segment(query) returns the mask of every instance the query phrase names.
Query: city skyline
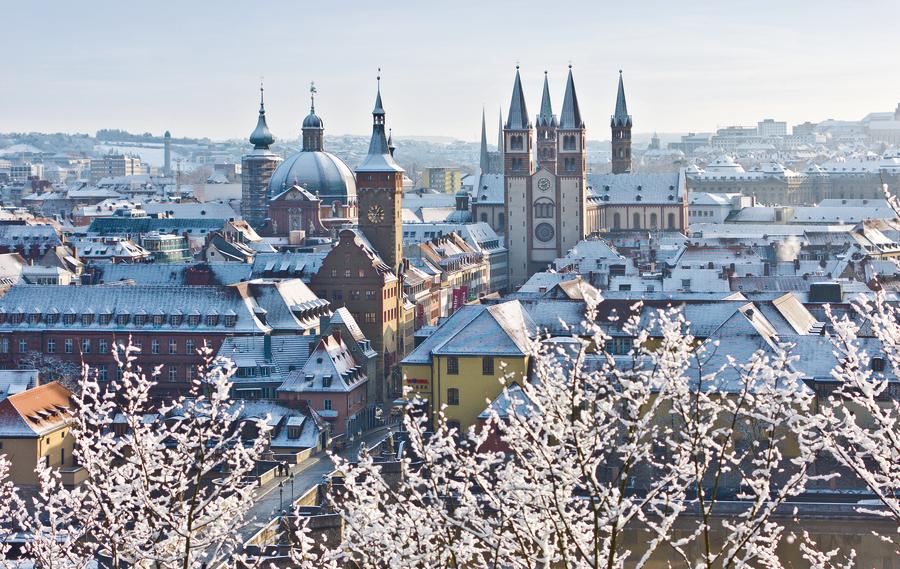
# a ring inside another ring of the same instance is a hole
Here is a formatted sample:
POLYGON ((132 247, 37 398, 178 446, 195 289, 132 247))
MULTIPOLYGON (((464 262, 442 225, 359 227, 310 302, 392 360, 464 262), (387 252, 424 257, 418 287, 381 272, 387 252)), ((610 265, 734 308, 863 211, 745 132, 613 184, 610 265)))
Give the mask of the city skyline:
POLYGON ((846 11, 838 29, 827 20, 835 11, 789 4, 765 11, 756 2, 703 6, 629 6, 572 2, 572 17, 536 18, 547 6, 526 2, 502 6, 469 3, 424 9, 403 1, 385 7, 361 5, 352 10, 330 6, 302 6, 268 1, 252 8, 229 1, 210 8, 186 4, 175 14, 152 11, 153 4, 138 2, 123 6, 98 2, 90 14, 64 3, 53 8, 57 17, 44 19, 32 4, 7 6, 11 21, 40 21, 41 34, 32 26, 18 26, 6 31, 7 51, 23 46, 27 56, 11 59, 0 97, 7 103, 0 112, 2 131, 87 132, 108 128, 218 139, 246 138, 254 126, 260 76, 264 77, 269 125, 277 138, 294 139, 309 108, 309 82, 318 87, 317 110, 324 120, 327 134, 366 134, 377 68, 382 68, 382 86, 390 125, 396 136, 446 136, 471 141, 479 139, 481 109, 486 108, 489 126, 507 111, 515 65, 519 62, 530 115, 536 114, 544 70, 549 72, 554 111, 561 106, 567 65, 572 62, 590 139, 607 139, 619 68, 623 70, 636 132, 684 133, 772 118, 794 124, 831 118, 855 120, 869 112, 893 110, 900 95, 900 76, 884 72, 880 56, 892 48, 889 36, 870 32, 871 19, 898 17, 900 6, 887 2, 867 4, 867 11, 846 11))

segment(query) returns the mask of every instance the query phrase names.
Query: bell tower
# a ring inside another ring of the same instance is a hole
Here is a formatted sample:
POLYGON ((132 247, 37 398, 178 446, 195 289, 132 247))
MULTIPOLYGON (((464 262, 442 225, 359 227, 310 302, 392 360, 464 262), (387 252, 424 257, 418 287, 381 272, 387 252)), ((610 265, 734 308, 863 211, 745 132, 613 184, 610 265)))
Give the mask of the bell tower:
POLYGON ((628 114, 621 69, 619 72, 619 79, 615 111, 611 118, 612 150, 612 174, 631 173, 631 156, 632 117, 628 114))
POLYGON ((529 275, 529 258, 531 227, 531 215, 532 177, 534 170, 532 156, 533 130, 527 110, 518 65, 517 65, 512 97, 507 120, 503 130, 503 152, 504 196, 505 208, 503 221, 509 253, 508 270, 510 286, 516 287, 525 282, 529 275))
POLYGON ((359 214, 359 228, 394 273, 399 275, 399 268, 402 258, 402 236, 401 205, 402 187, 404 170, 395 162, 385 133, 385 113, 380 92, 380 74, 375 106, 372 112, 373 118, 372 134, 367 155, 356 171, 359 214))

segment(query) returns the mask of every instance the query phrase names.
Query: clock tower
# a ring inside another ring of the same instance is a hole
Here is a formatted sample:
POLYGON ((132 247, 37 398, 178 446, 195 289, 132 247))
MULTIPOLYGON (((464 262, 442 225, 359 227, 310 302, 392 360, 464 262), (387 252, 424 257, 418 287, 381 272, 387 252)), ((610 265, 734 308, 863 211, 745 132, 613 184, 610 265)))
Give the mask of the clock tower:
POLYGON ((356 171, 357 193, 360 230, 394 273, 399 275, 399 268, 402 258, 402 235, 401 206, 402 186, 404 170, 394 161, 385 131, 385 113, 380 92, 380 75, 378 81, 378 89, 373 116, 372 134, 367 155, 356 171))

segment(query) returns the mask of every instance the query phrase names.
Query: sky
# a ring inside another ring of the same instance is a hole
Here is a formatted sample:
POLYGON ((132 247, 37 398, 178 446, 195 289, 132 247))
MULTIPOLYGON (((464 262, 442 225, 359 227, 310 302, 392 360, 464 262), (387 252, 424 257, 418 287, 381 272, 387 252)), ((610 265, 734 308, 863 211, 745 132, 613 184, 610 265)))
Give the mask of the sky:
POLYGON ((516 63, 520 64, 530 114, 538 111, 544 70, 548 70, 555 113, 561 109, 567 66, 571 62, 581 109, 591 139, 608 138, 608 124, 614 105, 618 69, 622 69, 635 132, 700 132, 734 124, 750 125, 767 116, 793 124, 828 119, 858 119, 869 112, 893 110, 900 101, 900 77, 896 65, 900 4, 897 0, 835 1, 608 1, 604 0, 526 1, 265 1, 48 1, 12 0, 3 4, 5 24, 0 32, 4 71, 0 86, 0 131, 93 132, 101 128, 223 139, 248 137, 256 123, 259 78, 264 77, 268 123, 276 138, 295 138, 309 107, 309 83, 314 80, 318 91, 316 108, 329 134, 367 134, 370 128, 378 67, 382 68, 382 89, 388 124, 397 136, 442 136, 478 140, 482 107, 487 109, 489 126, 496 126, 499 109, 508 109, 516 63))

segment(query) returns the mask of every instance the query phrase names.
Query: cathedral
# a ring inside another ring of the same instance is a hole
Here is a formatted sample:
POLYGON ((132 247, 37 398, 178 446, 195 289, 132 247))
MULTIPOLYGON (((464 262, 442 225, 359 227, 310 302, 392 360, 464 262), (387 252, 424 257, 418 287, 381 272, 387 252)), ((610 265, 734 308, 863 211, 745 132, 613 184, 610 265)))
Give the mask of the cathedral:
POLYGON ((512 289, 522 284, 535 272, 542 270, 555 259, 562 256, 589 233, 587 225, 587 208, 585 126, 581 116, 571 66, 568 73, 562 108, 558 118, 553 111, 546 72, 540 111, 533 124, 528 113, 519 71, 517 66, 511 102, 503 133, 502 145, 506 241, 509 252, 509 281, 512 289))
POLYGON ((547 74, 545 74, 540 109, 533 122, 528 114, 519 70, 517 65, 511 101, 498 152, 488 152, 485 121, 482 117, 481 174, 473 195, 473 213, 476 220, 486 222, 505 235, 509 258, 509 283, 512 291, 589 236, 609 231, 684 231, 687 227, 687 190, 684 172, 656 173, 633 173, 631 148, 633 120, 628 112, 621 69, 614 110, 611 119, 611 173, 587 173, 586 168, 586 134, 570 65, 560 114, 554 114, 547 74))

